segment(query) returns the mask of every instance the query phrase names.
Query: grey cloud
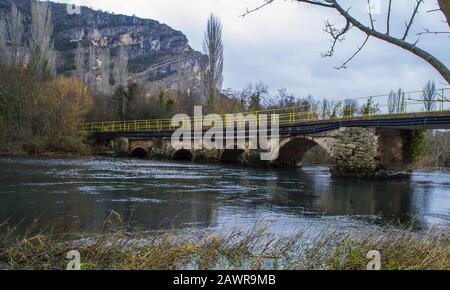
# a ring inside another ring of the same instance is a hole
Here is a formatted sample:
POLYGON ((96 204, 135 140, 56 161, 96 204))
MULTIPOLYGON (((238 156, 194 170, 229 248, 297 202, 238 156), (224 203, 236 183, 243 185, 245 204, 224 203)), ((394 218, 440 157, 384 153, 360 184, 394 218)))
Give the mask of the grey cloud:
MULTIPOLYGON (((242 19, 237 16, 248 7, 254 7, 263 0, 232 1, 228 0, 136 0, 130 1, 112 0, 87 0, 85 1, 61 1, 87 4, 96 8, 148 18, 153 18, 184 32, 188 37, 192 46, 200 51, 205 22, 210 12, 217 14, 222 20, 224 27, 225 51, 225 86, 241 90, 248 82, 265 81, 273 92, 284 87, 298 95, 312 94, 319 97, 352 97, 379 94, 401 87, 407 90, 418 90, 427 80, 443 81, 439 74, 428 64, 410 53, 376 39, 371 39, 366 47, 350 64, 346 70, 336 70, 332 67, 341 65, 364 40, 364 35, 356 30, 349 34, 345 42, 338 45, 334 58, 321 58, 319 53, 329 48, 328 36, 322 31, 324 20, 330 19, 337 24, 343 25, 343 19, 334 11, 281 0, 261 11, 242 19)), ((411 34, 411 41, 415 41, 415 34, 426 28, 437 30, 449 29, 442 21, 441 14, 424 12, 437 6, 436 0, 427 0, 426 5, 418 16, 411 34)), ((450 61, 450 38, 445 36, 423 36, 418 45, 429 51, 448 65, 450 61)), ((394 1, 394 13, 392 19, 392 33, 400 36, 404 28, 404 22, 410 15, 415 1, 407 0, 394 1)), ((340 1, 353 4, 351 12, 368 23, 365 1, 340 1)), ((376 26, 384 29, 386 13, 385 9, 382 14, 376 16, 376 26)))

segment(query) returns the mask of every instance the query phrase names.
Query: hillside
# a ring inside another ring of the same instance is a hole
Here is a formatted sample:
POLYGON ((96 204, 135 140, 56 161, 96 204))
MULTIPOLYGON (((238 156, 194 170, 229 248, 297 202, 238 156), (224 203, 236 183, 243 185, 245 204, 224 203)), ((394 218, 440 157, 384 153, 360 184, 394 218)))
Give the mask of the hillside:
MULTIPOLYGON (((98 70, 101 64, 101 52, 105 47, 110 49, 112 63, 121 43, 125 46, 129 60, 129 79, 143 84, 148 95, 153 94, 163 88, 174 87, 183 83, 183 87, 199 92, 207 57, 189 47, 188 38, 181 32, 173 29, 167 25, 154 20, 137 18, 133 16, 117 15, 107 12, 94 10, 86 7, 81 7, 81 14, 71 14, 67 12, 67 4, 51 3, 54 31, 54 44, 57 55, 57 73, 69 75, 75 70, 74 54, 78 44, 81 43, 84 48, 86 56, 89 52, 89 47, 93 47, 95 52, 95 61, 94 78, 98 80, 101 76, 98 70)), ((24 44, 30 36, 31 13, 30 8, 30 0, 15 0, 16 5, 22 13, 26 27, 24 44)), ((0 12, 3 17, 8 17, 12 0, 0 0, 0 12)))

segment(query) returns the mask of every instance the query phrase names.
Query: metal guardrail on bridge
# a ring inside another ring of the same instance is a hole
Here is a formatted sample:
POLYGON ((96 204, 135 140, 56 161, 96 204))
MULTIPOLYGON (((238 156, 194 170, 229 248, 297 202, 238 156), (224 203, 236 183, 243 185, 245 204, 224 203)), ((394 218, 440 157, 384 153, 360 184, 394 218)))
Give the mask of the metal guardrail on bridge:
MULTIPOLYGON (((279 114, 280 125, 299 124, 297 123, 320 121, 346 119, 344 120, 371 118, 377 115, 393 118, 412 113, 427 112, 437 112, 450 111, 450 88, 442 88, 437 90, 433 101, 427 102, 422 99, 424 91, 403 92, 397 102, 393 104, 391 94, 373 96, 349 99, 338 101, 329 102, 327 109, 323 104, 317 103, 284 108, 278 108, 256 111, 246 112, 242 112, 243 115, 250 114, 255 114, 257 118, 261 115, 279 114)), ((162 131, 175 130, 177 127, 172 126, 172 119, 155 119, 151 120, 143 120, 121 121, 82 123, 81 130, 88 133, 129 132, 145 132, 154 131, 158 132, 162 131)), ((222 115, 223 119, 226 124, 226 115, 222 115)), ((192 123, 195 118, 191 118, 192 123)))

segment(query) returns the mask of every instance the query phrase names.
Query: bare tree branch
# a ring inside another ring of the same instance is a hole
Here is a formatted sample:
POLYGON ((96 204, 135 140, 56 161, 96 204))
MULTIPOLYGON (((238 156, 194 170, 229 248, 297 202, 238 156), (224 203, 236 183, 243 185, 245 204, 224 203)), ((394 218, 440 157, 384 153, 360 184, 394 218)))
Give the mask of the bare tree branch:
POLYGON ((429 53, 413 44, 409 43, 404 40, 396 38, 391 36, 371 29, 363 24, 357 20, 352 16, 341 6, 334 0, 328 0, 332 1, 334 6, 336 10, 354 26, 366 34, 387 42, 394 45, 402 48, 412 53, 426 61, 436 69, 449 84, 450 82, 450 73, 449 69, 445 65, 445 64, 429 53))
POLYGON ((333 1, 330 0, 318 1, 303 0, 299 2, 309 3, 307 4, 309 4, 321 6, 329 8, 334 8, 333 1))
POLYGON ((441 34, 450 34, 450 31, 430 31, 429 29, 425 28, 424 27, 424 31, 416 34, 418 36, 428 34, 438 35, 441 34))
POLYGON ((264 0, 265 2, 265 3, 253 9, 249 9, 247 8, 245 13, 241 15, 240 16, 240 17, 244 17, 251 13, 252 13, 261 9, 268 5, 269 5, 275 1, 276 0, 264 0))
POLYGON ((367 0, 368 8, 368 13, 370 20, 372 30, 375 30, 374 23, 374 21, 372 13, 372 9, 370 0, 367 0))
POLYGON ((357 55, 364 47, 367 43, 370 37, 370 35, 367 35, 367 36, 363 43, 351 57, 339 67, 335 67, 335 69, 345 69, 347 68, 347 64, 353 60, 357 55))
POLYGON ((423 2, 423 0, 417 0, 417 4, 412 15, 408 24, 407 23, 407 27, 402 39, 402 40, 406 40, 408 34, 411 27, 413 23, 414 19, 418 12, 418 10, 420 6, 423 2))
POLYGON ((448 0, 438 0, 438 3, 441 11, 442 11, 446 18, 447 22, 450 28, 450 4, 448 0))
MULTIPOLYGON (((264 3, 259 6, 255 7, 257 8, 249 9, 247 8, 245 13, 244 13, 239 17, 244 17, 263 8, 268 5, 269 5, 276 1, 274 0, 264 0, 264 3)), ((315 1, 313 0, 302 0, 301 2, 307 3, 309 4, 321 6, 329 8, 333 8, 331 1, 327 0, 320 1, 320 0, 315 1)))
MULTIPOLYGON (((435 68, 450 85, 450 71, 445 64, 428 52, 416 46, 418 39, 415 43, 411 43, 406 40, 415 18, 423 1, 424 0, 416 0, 417 4, 415 6, 414 11, 409 21, 406 25, 406 30, 402 38, 398 38, 394 37, 389 34, 389 20, 391 16, 391 1, 390 3, 388 25, 388 33, 383 33, 375 30, 373 26, 371 27, 364 24, 355 18, 349 13, 349 9, 345 9, 339 4, 337 0, 324 0, 320 1, 302 0, 294 0, 300 3, 304 3, 334 9, 342 16, 346 19, 348 29, 339 30, 335 28, 326 21, 326 26, 325 31, 332 36, 331 43, 331 49, 322 56, 329 56, 333 55, 335 46, 338 41, 342 41, 345 33, 341 32, 348 32, 351 28, 355 27, 366 35, 366 39, 363 44, 349 60, 343 64, 340 68, 345 67, 363 48, 371 36, 406 50, 421 58, 435 68)), ((450 19, 450 3, 446 0, 438 0, 441 8, 445 15, 450 19)), ((270 1, 266 0, 266 2, 261 8, 274 2, 274 0, 270 1)))
POLYGON ((390 33, 390 21, 392 9, 392 0, 389 0, 388 12, 387 21, 387 30, 386 34, 389 35, 390 33))
POLYGON ((334 51, 337 44, 337 42, 341 42, 344 40, 344 36, 351 28, 351 24, 347 20, 346 25, 343 29, 336 29, 334 24, 332 24, 328 21, 325 22, 325 27, 324 31, 331 35, 331 46, 329 50, 324 53, 321 54, 322 57, 331 57, 334 55, 334 51))
POLYGON ((435 12, 439 12, 443 11, 439 8, 434 9, 428 10, 425 12, 429 13, 435 12))

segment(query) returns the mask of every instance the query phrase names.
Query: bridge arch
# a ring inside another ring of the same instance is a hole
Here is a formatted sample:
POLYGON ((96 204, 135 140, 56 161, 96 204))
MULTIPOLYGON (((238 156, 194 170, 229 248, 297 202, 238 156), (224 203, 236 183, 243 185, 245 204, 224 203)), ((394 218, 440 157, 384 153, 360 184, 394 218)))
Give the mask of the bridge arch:
POLYGON ((172 158, 173 160, 182 161, 192 161, 193 159, 193 155, 191 151, 185 149, 181 149, 176 151, 172 154, 172 158))
POLYGON ((147 158, 148 156, 148 151, 145 149, 141 147, 136 147, 132 149, 130 155, 132 156, 130 157, 141 158, 147 158))
POLYGON ((274 162, 274 164, 285 167, 297 167, 301 165, 303 160, 304 155, 311 149, 316 146, 319 146, 327 152, 331 156, 333 156, 332 152, 332 148, 327 144, 327 142, 319 138, 305 137, 292 137, 290 138, 286 138, 281 140, 279 146, 279 154, 278 158, 274 162))
POLYGON ((227 163, 239 163, 239 159, 245 152, 245 150, 241 149, 225 149, 220 155, 219 160, 220 162, 227 163))

